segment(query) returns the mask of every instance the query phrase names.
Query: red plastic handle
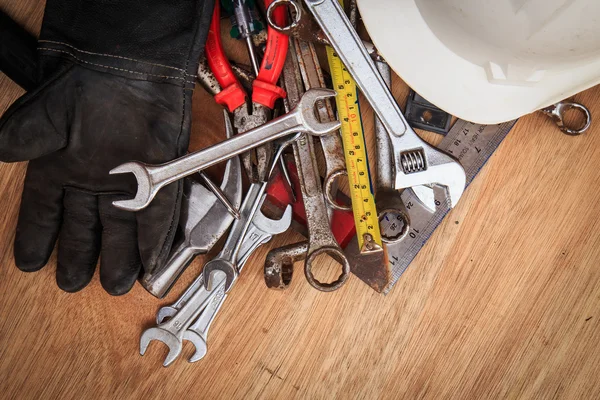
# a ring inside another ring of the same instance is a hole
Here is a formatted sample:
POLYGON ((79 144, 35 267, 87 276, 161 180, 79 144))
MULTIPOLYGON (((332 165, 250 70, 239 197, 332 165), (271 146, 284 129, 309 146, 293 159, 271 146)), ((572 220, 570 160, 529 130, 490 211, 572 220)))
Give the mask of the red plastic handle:
POLYGON ((205 47, 205 52, 209 66, 223 90, 214 97, 216 102, 227 108, 231 112, 245 103, 247 95, 234 73, 223 49, 220 33, 220 8, 219 1, 217 0, 215 6, 209 30, 205 47))
MULTIPOLYGON (((278 81, 286 59, 288 48, 289 40, 288 36, 275 30, 269 26, 267 32, 267 42, 264 56, 261 65, 258 76, 253 83, 252 101, 272 109, 276 100, 286 96, 286 92, 281 88, 276 85, 278 81)), ((281 6, 275 9, 273 13, 274 21, 280 26, 284 26, 286 19, 285 7, 281 6)), ((265 8, 267 8, 275 0, 265 0, 265 8)))

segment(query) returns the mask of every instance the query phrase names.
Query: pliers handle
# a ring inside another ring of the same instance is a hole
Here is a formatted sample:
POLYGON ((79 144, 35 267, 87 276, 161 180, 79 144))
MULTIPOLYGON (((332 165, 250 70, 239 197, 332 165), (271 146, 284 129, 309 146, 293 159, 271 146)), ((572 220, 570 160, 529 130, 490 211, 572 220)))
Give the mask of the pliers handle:
MULTIPOLYGON (((223 49, 220 32, 220 8, 219 1, 216 1, 211 23, 208 34, 205 49, 206 56, 209 66, 222 88, 221 92, 215 95, 215 101, 225 107, 232 112, 246 102, 247 95, 232 69, 223 49)), ((289 39, 287 35, 280 33, 269 27, 268 31, 266 49, 257 78, 253 81, 253 88, 252 101, 272 109, 276 100, 286 96, 285 91, 276 85, 282 70, 287 52, 289 39)), ((274 11, 274 18, 280 20, 277 22, 285 23, 285 11, 282 6, 274 11)), ((267 8, 273 0, 265 0, 267 8)))

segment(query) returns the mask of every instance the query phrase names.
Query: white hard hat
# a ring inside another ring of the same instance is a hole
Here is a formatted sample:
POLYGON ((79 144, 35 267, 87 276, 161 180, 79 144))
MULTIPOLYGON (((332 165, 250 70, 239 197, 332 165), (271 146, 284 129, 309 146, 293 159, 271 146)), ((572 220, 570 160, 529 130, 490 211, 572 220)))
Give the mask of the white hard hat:
POLYGON ((567 98, 600 82, 600 0, 357 0, 361 16, 374 44, 396 73, 413 89, 434 104, 459 118, 474 122, 489 124, 511 120, 567 98))

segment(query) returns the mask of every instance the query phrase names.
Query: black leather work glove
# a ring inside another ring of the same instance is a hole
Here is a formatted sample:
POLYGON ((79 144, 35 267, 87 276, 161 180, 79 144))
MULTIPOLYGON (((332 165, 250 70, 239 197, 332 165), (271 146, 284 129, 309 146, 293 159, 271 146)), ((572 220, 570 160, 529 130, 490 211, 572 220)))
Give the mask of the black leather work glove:
POLYGON ((132 174, 108 175, 109 170, 127 161, 138 160, 150 163, 163 163, 183 155, 188 145, 191 121, 191 100, 198 60, 203 49, 213 9, 213 0, 48 0, 38 46, 40 87, 17 100, 0 119, 0 160, 7 162, 30 160, 25 181, 14 247, 16 265, 23 271, 35 271, 46 265, 58 237, 58 261, 56 277, 59 288, 71 292, 82 289, 91 279, 101 253, 100 280, 106 291, 115 296, 128 292, 139 276, 142 266, 148 272, 166 261, 178 223, 182 183, 174 183, 161 190, 149 207, 137 213, 122 211, 112 205, 113 200, 133 197, 138 189, 132 174))

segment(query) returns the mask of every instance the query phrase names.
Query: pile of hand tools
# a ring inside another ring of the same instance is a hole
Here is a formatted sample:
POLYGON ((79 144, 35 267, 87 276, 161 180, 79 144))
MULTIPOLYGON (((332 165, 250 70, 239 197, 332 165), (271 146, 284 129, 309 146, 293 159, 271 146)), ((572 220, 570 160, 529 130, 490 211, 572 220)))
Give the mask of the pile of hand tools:
MULTIPOLYGON (((177 157, 183 153, 155 156, 156 162, 127 161, 98 169, 98 176, 110 175, 118 183, 133 177, 137 185, 133 199, 122 194, 132 192, 109 184, 97 193, 82 174, 75 174, 62 184, 66 191, 91 201, 86 206, 98 208, 104 221, 130 221, 139 236, 154 237, 158 232, 140 232, 144 225, 132 221, 159 201, 160 194, 176 198, 175 184, 182 188, 178 233, 169 251, 129 248, 133 281, 141 268, 140 252, 154 264, 141 274, 140 282, 153 296, 164 298, 196 255, 208 253, 224 237, 220 252, 204 265, 202 272, 173 304, 159 308, 156 326, 143 331, 139 348, 143 356, 152 340, 163 341, 170 351, 163 365, 168 366, 180 355, 184 339, 193 343, 197 351, 189 361, 198 361, 206 355, 208 330, 250 256, 260 246, 294 226, 307 240, 272 249, 264 261, 264 277, 267 288, 283 289, 291 285, 295 263, 303 260, 305 280, 314 288, 327 293, 341 288, 352 272, 378 292, 388 291, 447 211, 456 205, 468 184, 514 123, 499 124, 497 132, 482 126, 463 129, 461 139, 451 140, 457 132, 450 131, 441 150, 421 139, 407 121, 390 90, 391 70, 374 46, 360 38, 357 32, 358 10, 353 0, 344 6, 335 0, 216 0, 196 78, 222 107, 226 139, 212 146, 177 157), (371 183, 357 92, 362 93, 376 114, 376 180, 371 183), (232 23, 231 36, 246 43, 249 67, 228 61, 223 47, 221 21, 228 16, 232 23), (314 269, 324 255, 340 265, 338 278, 324 282, 314 269), (221 185, 217 185, 202 171, 218 163, 227 163, 221 185), (491 145, 477 159, 469 154, 486 138, 491 145), (342 176, 347 176, 349 197, 338 188, 342 176), (99 207, 94 201, 100 192, 104 196, 99 207), (320 65, 326 53, 329 67, 320 65), (77 186, 79 177, 85 182, 83 189, 77 186)), ((586 108, 575 103, 559 103, 543 110, 568 134, 579 134, 588 128, 591 118, 586 108), (583 129, 571 129, 563 124, 563 113, 569 108, 581 109, 587 119, 583 129)), ((42 41, 46 47, 40 50, 67 55, 80 63, 132 73, 126 69, 92 63, 82 58, 106 56, 132 63, 135 59, 83 51, 57 41, 42 41)), ((185 90, 191 90, 190 74, 168 76, 172 67, 142 62, 146 78, 159 80, 180 80, 185 90)), ((95 247, 86 261, 90 265, 82 282, 58 282, 71 291, 80 290, 91 278, 100 249, 95 247)), ((451 117, 414 94, 416 105, 438 113, 438 131, 447 135, 451 117)), ((65 221, 62 227, 100 231, 98 225, 85 220, 82 228, 65 221)), ((56 163, 44 163, 46 149, 40 146, 41 170, 52 172, 56 163)), ((59 228, 50 234, 42 266, 48 259, 59 228)), ((66 216, 85 207, 65 201, 66 216)), ((59 146, 59 161, 73 164, 59 146)), ((165 244, 174 230, 170 224, 163 233, 165 244)), ((79 140, 65 141, 59 145, 77 147, 79 140)), ((9 154, 10 162, 27 158, 9 154)), ((41 172, 28 179, 44 180, 41 172)), ((130 289, 125 287, 110 293, 121 294, 130 289)), ((62 218, 62 212, 54 212, 57 221, 62 218)), ((121 82, 109 87, 128 87, 121 82)), ((38 262, 21 269, 34 269, 38 262)), ((411 117, 418 121, 418 110, 411 117)))

